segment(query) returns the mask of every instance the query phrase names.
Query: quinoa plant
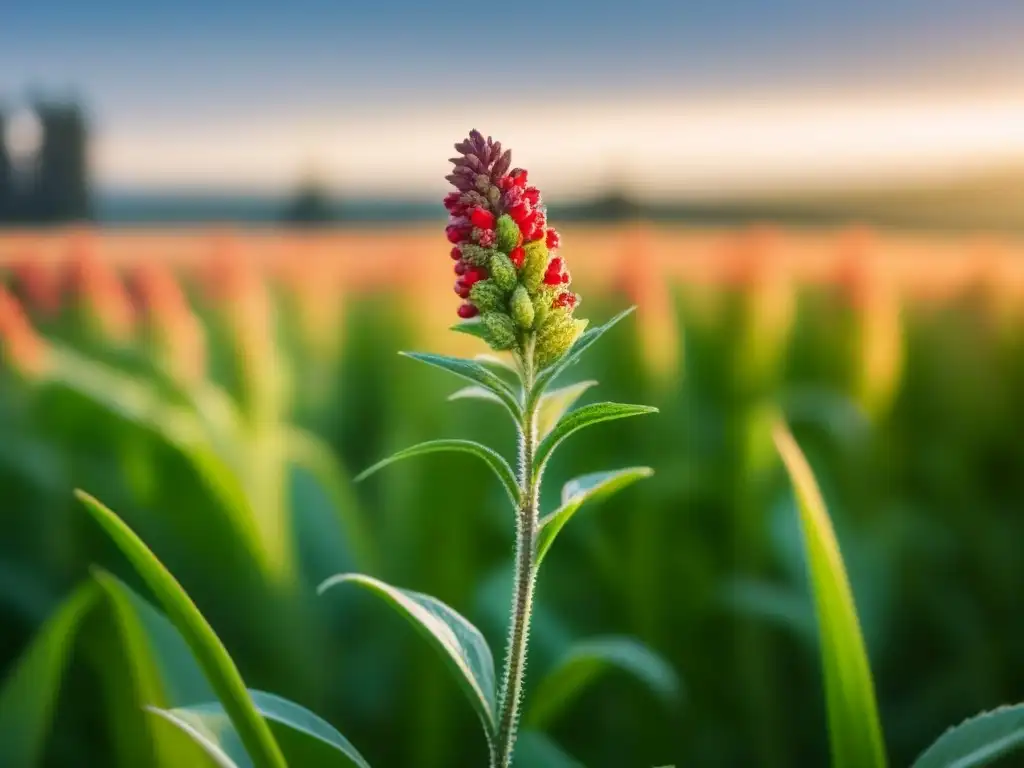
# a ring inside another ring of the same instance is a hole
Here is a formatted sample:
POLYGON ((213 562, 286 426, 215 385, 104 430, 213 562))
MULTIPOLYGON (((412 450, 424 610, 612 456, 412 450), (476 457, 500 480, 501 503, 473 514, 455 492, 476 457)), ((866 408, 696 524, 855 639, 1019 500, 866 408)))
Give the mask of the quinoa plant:
MULTIPOLYGON (((552 389, 553 382, 594 342, 632 310, 627 310, 601 327, 587 330, 588 322, 574 316, 581 299, 571 288, 571 276, 565 260, 558 254, 561 238, 549 224, 539 190, 529 184, 527 170, 512 167, 511 151, 474 130, 467 139, 455 145, 454 170, 447 178, 456 189, 443 199, 451 218, 446 228, 456 275, 454 291, 463 301, 456 310, 462 321, 453 329, 482 338, 495 352, 507 353, 511 363, 462 359, 422 353, 406 353, 409 357, 443 369, 473 383, 456 395, 494 401, 512 418, 518 435, 516 471, 495 450, 471 441, 447 439, 427 442, 400 452, 368 469, 361 479, 399 459, 434 451, 464 451, 482 458, 501 479, 513 508, 516 534, 514 576, 510 623, 500 688, 495 698, 491 654, 474 629, 472 645, 480 651, 469 656, 472 693, 488 740, 491 766, 507 768, 512 762, 521 711, 535 583, 539 567, 557 533, 587 498, 609 493, 651 473, 650 468, 638 467, 586 476, 566 485, 561 508, 542 518, 539 504, 543 472, 554 450, 571 434, 594 423, 654 412, 652 407, 604 402, 569 410, 591 383, 552 389)), ((321 589, 350 577, 329 579, 321 589)))
MULTIPOLYGON (((583 390, 578 387, 551 391, 552 382, 625 313, 602 327, 585 332, 588 322, 573 316, 581 298, 571 290, 571 276, 565 260, 557 254, 561 237, 549 224, 538 187, 529 185, 526 169, 512 168, 511 150, 502 151, 501 144, 474 131, 456 146, 453 171, 447 178, 456 189, 443 200, 451 219, 445 231, 452 246, 456 294, 464 300, 456 312, 465 321, 455 329, 480 336, 494 350, 511 354, 516 383, 512 386, 478 362, 418 354, 409 356, 448 370, 476 383, 468 394, 498 400, 512 418, 518 431, 517 473, 488 448, 472 443, 431 442, 413 450, 444 448, 468 450, 485 458, 503 480, 516 513, 515 571, 510 624, 496 721, 484 723, 491 748, 491 764, 505 768, 511 764, 521 707, 535 582, 539 566, 553 538, 575 509, 567 508, 541 519, 539 504, 541 482, 546 463, 557 446, 572 433, 597 422, 654 412, 654 408, 603 402, 567 412, 583 390)), ((611 482, 630 481, 650 471, 638 468, 589 479, 577 493, 585 494, 611 482)))
MULTIPOLYGON (((475 131, 459 145, 450 180, 456 189, 443 200, 451 216, 446 232, 456 273, 455 292, 461 298, 455 330, 477 336, 506 358, 463 359, 423 353, 404 354, 468 380, 472 385, 455 393, 457 398, 475 398, 498 404, 512 420, 518 433, 516 469, 494 449, 466 439, 436 439, 401 451, 363 472, 359 480, 398 460, 437 451, 467 452, 481 458, 497 476, 507 494, 515 521, 514 576, 509 635, 499 684, 487 640, 466 618, 433 597, 395 587, 365 574, 338 574, 320 584, 320 594, 339 584, 354 584, 382 598, 416 627, 449 664, 482 722, 491 768, 511 767, 521 715, 535 582, 541 563, 559 532, 585 501, 606 496, 652 473, 646 466, 588 474, 566 484, 561 506, 545 515, 540 514, 541 480, 553 452, 572 434, 595 423, 655 412, 651 407, 604 402, 571 409, 593 381, 554 388, 555 381, 596 341, 631 310, 594 329, 574 315, 581 298, 572 290, 569 269, 558 252, 561 237, 549 225, 538 188, 529 185, 526 170, 512 167, 510 152, 475 131)), ((316 715, 271 694, 248 690, 221 642, 176 581, 135 534, 116 515, 93 498, 80 495, 89 510, 130 559, 187 641, 220 701, 193 707, 154 710, 194 739, 222 765, 249 764, 277 768, 298 761, 275 736, 276 728, 287 727, 334 747, 358 767, 368 763, 344 737, 316 715), (224 735, 225 715, 230 724, 231 739, 224 735)), ((593 668, 593 663, 616 665, 631 671, 658 692, 671 695, 675 687, 673 671, 642 646, 620 638, 605 638, 580 649, 566 663, 593 668)), ((534 721, 544 720, 538 709, 534 721)))

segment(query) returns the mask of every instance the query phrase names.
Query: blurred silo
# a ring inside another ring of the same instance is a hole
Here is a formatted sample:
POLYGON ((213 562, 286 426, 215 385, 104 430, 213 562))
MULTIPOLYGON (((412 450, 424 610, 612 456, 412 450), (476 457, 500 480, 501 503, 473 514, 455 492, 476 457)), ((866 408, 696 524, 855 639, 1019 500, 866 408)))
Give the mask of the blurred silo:
POLYGON ((13 173, 11 161, 7 146, 7 117, 4 111, 0 109, 0 222, 9 222, 14 216, 14 190, 13 173))
POLYGON ((88 180, 87 127, 83 111, 77 104, 53 102, 47 103, 37 102, 35 107, 42 129, 42 143, 39 149, 36 177, 31 196, 31 217, 37 221, 52 222, 83 220, 91 217, 91 204, 88 180))

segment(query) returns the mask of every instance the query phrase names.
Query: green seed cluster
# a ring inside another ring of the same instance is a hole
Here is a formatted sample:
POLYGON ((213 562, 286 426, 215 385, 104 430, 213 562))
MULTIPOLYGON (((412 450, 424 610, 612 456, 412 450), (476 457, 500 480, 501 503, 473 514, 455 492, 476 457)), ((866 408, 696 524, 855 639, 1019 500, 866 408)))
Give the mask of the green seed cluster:
POLYGON ((551 254, 543 239, 520 245, 522 238, 519 227, 508 214, 502 214, 496 221, 493 247, 466 244, 462 246, 463 258, 472 265, 486 268, 490 278, 474 283, 468 298, 479 310, 484 339, 494 350, 524 352, 530 334, 536 334, 534 350, 536 366, 544 368, 563 356, 586 326, 587 321, 574 318, 571 307, 554 307, 560 287, 545 285, 544 277, 551 260, 551 254))

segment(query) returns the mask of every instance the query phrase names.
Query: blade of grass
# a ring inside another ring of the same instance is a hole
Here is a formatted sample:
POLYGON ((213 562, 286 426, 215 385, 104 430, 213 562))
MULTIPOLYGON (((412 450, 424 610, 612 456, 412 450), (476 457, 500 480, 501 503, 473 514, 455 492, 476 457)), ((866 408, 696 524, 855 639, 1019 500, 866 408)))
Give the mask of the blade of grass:
POLYGON ((832 760, 835 768, 885 768, 886 757, 870 668, 849 582, 832 525, 812 471, 798 445, 783 423, 778 421, 774 430, 774 440, 790 478, 795 493, 816 609, 826 695, 832 760))
POLYGON ((222 703, 255 765, 261 768, 288 768, 284 757, 268 725, 254 705, 238 670, 225 647, 182 587, 137 535, 113 512, 97 500, 82 491, 76 491, 76 495, 93 517, 126 556, 167 612, 169 617, 186 641, 222 703))
POLYGON ((94 584, 87 584, 74 591, 42 626, 25 652, 0 686, 0 764, 14 768, 26 768, 40 764, 62 681, 78 631, 85 617, 94 609, 100 593, 94 584))

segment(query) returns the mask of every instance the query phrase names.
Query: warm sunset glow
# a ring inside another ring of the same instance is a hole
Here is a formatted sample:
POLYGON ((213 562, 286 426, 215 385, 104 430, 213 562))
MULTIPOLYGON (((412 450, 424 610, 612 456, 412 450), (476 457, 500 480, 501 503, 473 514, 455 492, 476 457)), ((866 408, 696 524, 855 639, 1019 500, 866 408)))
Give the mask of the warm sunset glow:
POLYGON ((391 107, 310 119, 303 115, 269 115, 260 125, 176 125, 166 131, 133 132, 112 126, 98 134, 94 165, 103 184, 273 191, 285 188, 310 167, 341 192, 352 189, 374 194, 434 194, 444 186, 438 152, 445 152, 453 137, 478 124, 503 137, 533 162, 534 171, 555 197, 578 196, 614 183, 630 186, 640 195, 714 198, 746 193, 814 188, 847 188, 893 181, 938 179, 966 171, 995 169, 1024 163, 1024 98, 991 96, 974 100, 838 99, 831 102, 814 98, 650 101, 628 105, 596 102, 547 108, 544 121, 526 123, 504 104, 442 109, 391 107))

